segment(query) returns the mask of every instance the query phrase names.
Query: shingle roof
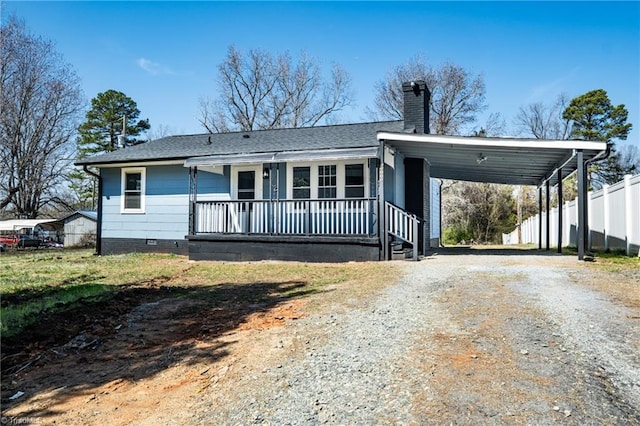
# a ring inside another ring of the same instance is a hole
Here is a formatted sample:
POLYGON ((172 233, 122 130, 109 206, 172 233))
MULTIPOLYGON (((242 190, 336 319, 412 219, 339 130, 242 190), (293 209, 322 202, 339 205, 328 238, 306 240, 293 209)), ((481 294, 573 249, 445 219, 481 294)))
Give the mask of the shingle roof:
POLYGON ((140 161, 156 161, 182 159, 199 156, 309 150, 379 146, 375 135, 378 131, 401 132, 403 128, 403 121, 377 122, 312 127, 304 128, 263 130, 247 132, 169 136, 142 144, 87 158, 75 163, 79 165, 122 163, 140 161))
POLYGON ((85 217, 90 219, 94 221, 97 221, 97 216, 98 216, 96 211, 86 210, 79 210, 72 212, 58 219, 58 221, 65 221, 77 215, 85 217))

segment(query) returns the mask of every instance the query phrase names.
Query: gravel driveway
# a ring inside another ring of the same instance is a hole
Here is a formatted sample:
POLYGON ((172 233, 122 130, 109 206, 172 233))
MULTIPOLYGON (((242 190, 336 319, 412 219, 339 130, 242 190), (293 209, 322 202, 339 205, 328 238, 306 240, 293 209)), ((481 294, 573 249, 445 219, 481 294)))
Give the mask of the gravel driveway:
MULTIPOLYGON (((277 337, 255 343, 269 345, 257 351, 247 365, 234 365, 233 380, 223 381, 190 408, 190 423, 223 424, 443 424, 640 424, 640 355, 639 307, 616 299, 597 289, 597 283, 619 278, 585 266, 572 257, 523 254, 507 256, 469 253, 430 256, 417 263, 401 262, 405 275, 398 283, 384 289, 378 296, 351 309, 336 309, 333 313, 315 314, 289 323, 277 337)), ((624 279, 634 281, 638 274, 624 279)))
MULTIPOLYGON (((575 257, 514 250, 505 252, 486 250, 443 250, 418 262, 399 261, 382 265, 372 280, 357 275, 316 286, 316 291, 281 298, 276 291, 272 305, 261 305, 245 295, 261 283, 224 287, 213 297, 202 299, 198 278, 190 285, 181 274, 165 284, 159 297, 147 299, 120 298, 119 311, 107 310, 109 322, 85 313, 87 328, 67 344, 32 349, 32 365, 2 385, 26 393, 17 401, 3 400, 2 423, 120 426, 137 425, 314 425, 425 424, 640 425, 640 268, 611 264, 578 262, 575 257), (386 283, 379 278, 397 273, 399 279, 386 283)), ((304 287, 305 274, 314 274, 311 267, 289 284, 304 287)), ((375 270, 368 264, 357 264, 359 273, 375 270)))

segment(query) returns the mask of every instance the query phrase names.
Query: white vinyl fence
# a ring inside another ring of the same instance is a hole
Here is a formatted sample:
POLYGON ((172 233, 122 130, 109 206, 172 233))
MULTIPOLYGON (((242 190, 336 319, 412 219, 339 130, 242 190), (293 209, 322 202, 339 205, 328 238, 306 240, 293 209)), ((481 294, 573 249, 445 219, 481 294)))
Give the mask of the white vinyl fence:
MULTIPOLYGON (((588 224, 589 232, 588 247, 592 250, 620 250, 625 251, 627 255, 640 255, 640 175, 632 176, 627 174, 623 180, 613 185, 605 185, 601 190, 588 193, 588 224)), ((543 220, 542 247, 546 247, 546 214, 542 211, 542 218, 537 215, 529 218, 522 223, 521 236, 521 242, 518 241, 518 228, 509 234, 503 234, 503 244, 539 244, 539 221, 543 220)), ((563 203, 563 218, 562 241, 564 246, 577 246, 577 207, 576 200, 563 203)), ((552 208, 549 217, 549 246, 557 246, 558 226, 558 213, 557 208, 552 208)))

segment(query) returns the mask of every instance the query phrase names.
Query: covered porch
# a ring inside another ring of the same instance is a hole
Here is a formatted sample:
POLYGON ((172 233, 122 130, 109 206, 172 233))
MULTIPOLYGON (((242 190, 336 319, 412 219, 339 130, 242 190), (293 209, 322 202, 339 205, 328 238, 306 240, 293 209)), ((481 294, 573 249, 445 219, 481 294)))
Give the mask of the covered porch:
POLYGON ((298 260, 302 258, 318 261, 380 260, 380 202, 378 198, 380 151, 377 147, 314 151, 272 152, 242 155, 223 155, 189 158, 184 165, 189 168, 190 184, 189 232, 188 236, 189 254, 192 259, 255 260, 263 259, 298 260), (210 195, 200 184, 203 172, 229 176, 229 194, 210 195))

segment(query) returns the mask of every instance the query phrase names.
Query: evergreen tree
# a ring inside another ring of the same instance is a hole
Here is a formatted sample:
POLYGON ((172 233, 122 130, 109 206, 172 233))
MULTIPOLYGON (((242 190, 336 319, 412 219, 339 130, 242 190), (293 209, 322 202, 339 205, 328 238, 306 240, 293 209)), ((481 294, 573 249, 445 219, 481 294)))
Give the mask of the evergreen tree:
POLYGON ((604 141, 611 144, 611 152, 608 158, 595 164, 591 172, 593 186, 597 188, 605 184, 613 184, 623 179, 624 175, 633 172, 632 168, 622 162, 615 146, 615 139, 625 140, 632 127, 632 123, 627 123, 628 112, 624 104, 613 106, 605 90, 597 89, 586 93, 573 99, 563 113, 563 118, 572 121, 572 138, 594 141, 604 141))
POLYGON ((78 128, 79 136, 77 143, 80 159, 92 154, 114 151, 118 148, 118 137, 125 131, 125 145, 132 145, 146 141, 135 138, 150 127, 149 120, 138 120, 140 112, 135 101, 121 92, 110 89, 97 95, 91 102, 91 108, 86 115, 86 121, 78 128))
MULTIPOLYGON (((78 158, 82 159, 90 155, 113 151, 118 149, 118 137, 124 133, 125 137, 125 146, 135 145, 146 141, 135 138, 150 127, 148 119, 138 120, 140 112, 135 101, 121 92, 113 90, 107 90, 106 92, 100 93, 91 101, 91 108, 86 114, 86 121, 78 127, 79 136, 77 140, 78 158)), ((79 208, 95 209, 97 202, 97 186, 95 178, 76 168, 67 175, 70 182, 69 188, 75 193, 79 208)))

